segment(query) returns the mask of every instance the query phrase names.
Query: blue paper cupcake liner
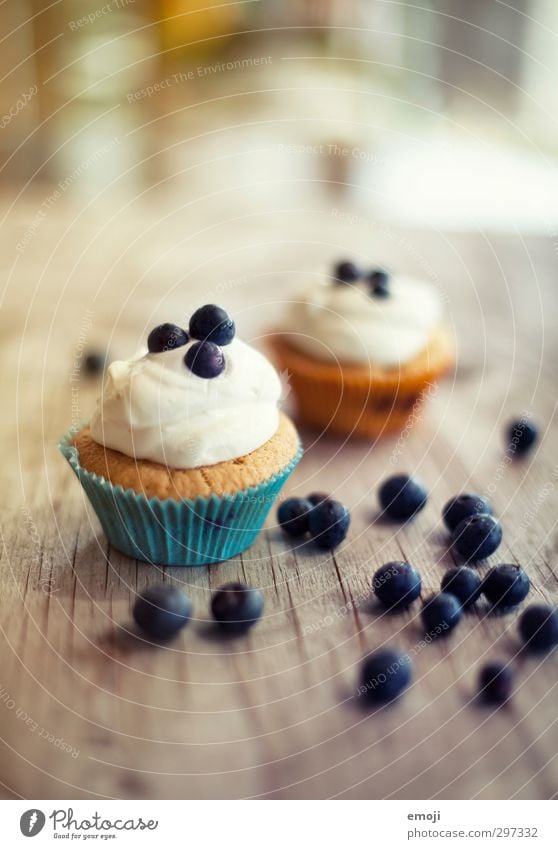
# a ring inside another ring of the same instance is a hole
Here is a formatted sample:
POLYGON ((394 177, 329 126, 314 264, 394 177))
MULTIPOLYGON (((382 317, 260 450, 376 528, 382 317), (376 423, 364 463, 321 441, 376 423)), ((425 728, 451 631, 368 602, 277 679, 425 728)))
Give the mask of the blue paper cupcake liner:
POLYGON ((257 536, 282 487, 302 456, 302 446, 291 461, 279 472, 260 484, 229 495, 204 497, 182 500, 150 498, 110 482, 82 467, 79 461, 79 452, 71 442, 80 428, 73 428, 58 442, 58 447, 78 478, 98 518, 108 540, 113 547, 131 557, 154 564, 173 566, 197 566, 223 561, 240 553, 250 546, 257 536))

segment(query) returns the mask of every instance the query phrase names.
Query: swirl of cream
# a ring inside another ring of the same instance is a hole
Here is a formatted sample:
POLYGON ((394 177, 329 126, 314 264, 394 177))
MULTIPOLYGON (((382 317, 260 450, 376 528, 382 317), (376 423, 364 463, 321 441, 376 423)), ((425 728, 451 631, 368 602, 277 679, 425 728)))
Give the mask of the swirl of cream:
POLYGON ((389 296, 381 297, 371 294, 366 284, 336 285, 329 281, 314 284, 297 300, 292 302, 287 317, 288 338, 292 345, 319 359, 351 364, 370 364, 387 367, 393 367, 407 363, 426 348, 431 334, 441 321, 442 305, 438 292, 428 283, 408 277, 395 276, 390 279, 389 296))
POLYGON ((185 366, 184 357, 192 342, 178 348, 159 353, 149 353, 134 359, 112 363, 100 398, 90 423, 91 435, 98 443, 137 459, 146 459, 177 469, 187 469, 227 461, 254 451, 274 435, 279 425, 278 403, 281 395, 281 384, 278 374, 264 356, 238 339, 223 348, 226 364, 224 371, 217 378, 207 379, 196 376, 185 366))

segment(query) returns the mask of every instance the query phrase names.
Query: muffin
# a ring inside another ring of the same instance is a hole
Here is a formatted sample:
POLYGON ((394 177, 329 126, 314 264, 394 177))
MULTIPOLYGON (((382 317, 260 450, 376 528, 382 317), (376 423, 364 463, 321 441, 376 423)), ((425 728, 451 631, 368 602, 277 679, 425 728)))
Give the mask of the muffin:
POLYGON ((348 261, 337 265, 332 278, 312 284, 290 305, 283 328, 270 336, 270 345, 275 359, 280 368, 288 371, 301 422, 314 428, 342 435, 356 435, 372 439, 401 430, 417 412, 424 399, 435 391, 436 382, 454 363, 453 340, 444 322, 442 301, 436 289, 425 281, 403 276, 390 276, 383 270, 375 269, 365 274, 348 261))
POLYGON ((221 308, 209 304, 193 313, 188 332, 174 324, 161 325, 150 332, 147 354, 110 365, 103 391, 89 424, 68 433, 58 445, 79 479, 112 546, 137 559, 162 565, 200 565, 225 560, 245 550, 255 539, 280 490, 302 455, 301 444, 292 422, 278 410, 282 389, 277 372, 263 355, 235 337, 234 323, 221 308))

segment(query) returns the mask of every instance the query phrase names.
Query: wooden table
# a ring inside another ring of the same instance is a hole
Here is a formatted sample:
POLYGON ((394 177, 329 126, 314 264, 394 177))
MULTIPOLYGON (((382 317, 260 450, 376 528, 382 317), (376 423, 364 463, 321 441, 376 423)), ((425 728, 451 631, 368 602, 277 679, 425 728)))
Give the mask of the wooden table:
POLYGON ((558 655, 531 659, 519 653, 515 614, 490 618, 482 605, 467 616, 449 639, 423 646, 417 605, 397 617, 383 614, 368 599, 372 572, 386 560, 407 558, 422 571, 425 593, 437 588, 445 567, 454 562, 439 515, 446 498, 466 488, 488 493, 504 525, 504 543, 491 561, 521 562, 532 579, 531 601, 557 599, 555 523, 558 505, 556 446, 556 244, 549 238, 398 232, 364 218, 349 223, 324 207, 224 214, 207 229, 182 211, 168 214, 156 201, 112 212, 68 207, 60 199, 19 254, 15 247, 43 195, 7 215, 0 233, 5 288, 1 342, 3 559, 1 568, 0 775, 6 795, 29 797, 294 798, 550 798, 558 793, 556 706, 558 655), (84 347, 108 344, 114 356, 129 356, 159 319, 180 320, 194 305, 215 300, 233 309, 241 335, 257 344, 289 295, 336 256, 355 253, 431 277, 442 290, 459 343, 459 366, 400 440, 371 445, 303 435, 307 453, 286 489, 293 494, 326 489, 347 502, 353 517, 348 541, 331 556, 287 540, 271 520, 253 547, 242 556, 210 568, 158 569, 133 561, 109 548, 74 476, 55 448, 56 440, 72 422, 90 414, 99 386, 72 371, 84 347), (193 598, 196 619, 167 648, 157 648, 123 632, 136 591, 157 580, 178 583, 193 598), (366 712, 355 695, 362 654, 386 641, 414 652, 414 684, 404 699, 390 709, 366 712), (230 642, 217 638, 209 622, 208 605, 211 590, 236 578, 263 588, 266 615, 248 636, 230 642), (428 507, 404 528, 378 522, 376 492, 380 480, 398 468, 418 473, 432 490, 428 507), (493 713, 474 702, 478 666, 491 657, 513 658, 518 688, 510 706, 493 713), (539 422, 543 436, 539 449, 524 461, 508 462, 504 450, 504 422, 527 411, 539 422))

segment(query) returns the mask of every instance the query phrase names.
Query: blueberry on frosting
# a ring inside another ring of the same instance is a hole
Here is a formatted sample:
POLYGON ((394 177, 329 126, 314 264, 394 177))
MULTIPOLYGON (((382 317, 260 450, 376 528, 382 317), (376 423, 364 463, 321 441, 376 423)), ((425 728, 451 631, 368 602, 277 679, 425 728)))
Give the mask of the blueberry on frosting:
POLYGON ((370 291, 373 296, 378 297, 387 297, 390 293, 389 282, 390 284, 390 276, 386 271, 379 269, 373 269, 368 276, 368 281, 370 285, 370 291))
POLYGON ((361 273, 357 266, 352 261, 343 261, 336 264, 333 271, 334 282, 343 284, 346 283, 353 283, 359 280, 361 276, 361 273))
POLYGON ((219 376, 225 370, 225 357, 218 345, 208 341, 195 342, 189 349, 184 356, 184 361, 189 370, 198 377, 209 379, 219 376))
POLYGON ((164 323, 154 328, 150 333, 147 342, 149 353, 159 353, 177 348, 185 345, 188 341, 188 335, 183 329, 172 323, 164 323))
POLYGON ((214 304, 208 304, 195 311, 190 320, 189 327, 190 335, 194 338, 201 341, 213 343, 223 346, 231 343, 235 335, 235 323, 224 309, 214 304))
POLYGON ((345 260, 336 264, 333 270, 333 283, 338 284, 357 283, 361 281, 367 281, 369 288, 369 293, 373 296, 379 298, 384 298, 390 296, 390 275, 383 269, 375 268, 368 272, 360 268, 354 262, 345 260))

